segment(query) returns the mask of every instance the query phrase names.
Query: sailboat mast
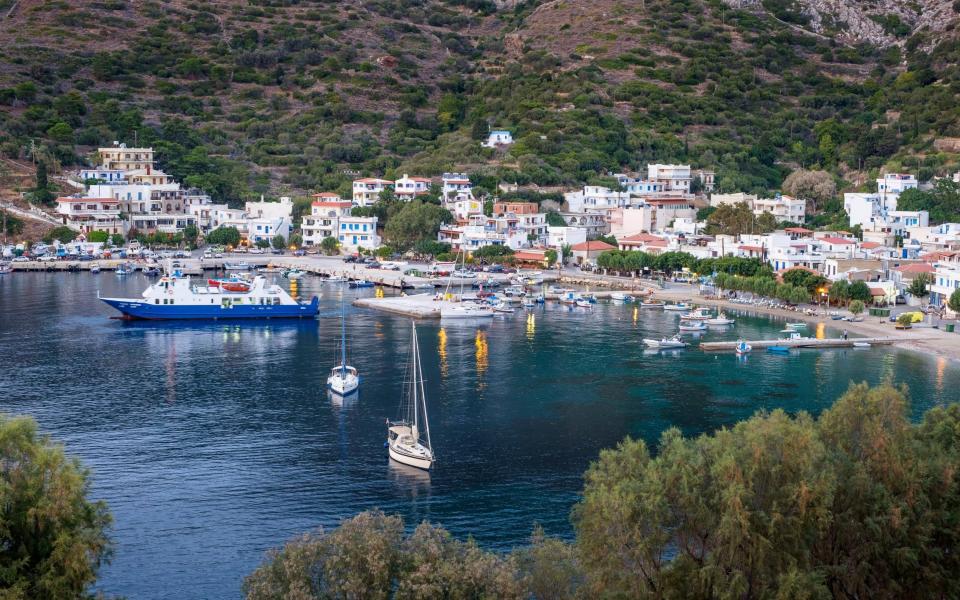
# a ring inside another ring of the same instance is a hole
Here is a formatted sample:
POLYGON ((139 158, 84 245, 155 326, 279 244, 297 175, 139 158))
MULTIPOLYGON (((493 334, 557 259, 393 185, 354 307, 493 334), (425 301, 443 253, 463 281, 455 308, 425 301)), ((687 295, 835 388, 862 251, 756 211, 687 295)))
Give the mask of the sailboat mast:
POLYGON ((345 324, 345 311, 343 295, 341 292, 341 376, 346 377, 346 347, 345 324))
POLYGON ((422 363, 418 360, 417 365, 417 369, 419 377, 420 387, 420 400, 423 404, 422 408, 424 424, 424 429, 426 436, 426 446, 432 451, 432 445, 430 439, 429 423, 427 413, 426 402, 426 398, 424 386, 424 379, 422 373, 422 363))
POLYGON ((412 427, 415 439, 417 437, 418 413, 417 384, 417 376, 419 369, 418 365, 419 359, 418 343, 415 325, 412 321, 412 370, 411 374, 412 378, 411 400, 413 407, 413 414, 412 427))

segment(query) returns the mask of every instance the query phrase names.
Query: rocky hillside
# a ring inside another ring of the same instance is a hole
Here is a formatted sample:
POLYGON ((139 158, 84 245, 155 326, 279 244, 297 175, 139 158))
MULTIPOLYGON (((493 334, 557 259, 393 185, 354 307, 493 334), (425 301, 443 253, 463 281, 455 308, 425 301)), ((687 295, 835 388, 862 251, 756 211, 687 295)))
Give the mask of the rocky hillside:
POLYGON ((764 189, 777 186, 788 169, 816 164, 852 178, 851 170, 918 164, 930 174, 952 168, 954 155, 932 152, 936 138, 959 135, 956 16, 953 5, 937 0, 910 3, 815 0, 496 0, 197 0, 0 1, 0 35, 0 154, 21 159, 32 153, 54 165, 82 164, 96 145, 118 140, 155 145, 167 171, 230 202, 259 194, 300 193, 321 188, 344 190, 355 173, 433 173, 467 167, 491 176, 480 181, 489 185, 498 178, 547 185, 590 181, 610 170, 635 168, 648 160, 681 160, 717 170, 724 189, 764 189), (482 150, 477 142, 490 127, 510 127, 519 141, 507 151, 482 150))

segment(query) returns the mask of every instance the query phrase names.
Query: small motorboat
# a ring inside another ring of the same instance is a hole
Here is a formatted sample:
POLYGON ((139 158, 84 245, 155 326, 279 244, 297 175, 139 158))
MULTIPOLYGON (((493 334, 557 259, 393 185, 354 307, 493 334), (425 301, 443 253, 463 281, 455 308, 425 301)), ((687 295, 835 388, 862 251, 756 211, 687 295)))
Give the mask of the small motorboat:
POLYGON ((674 336, 670 338, 652 339, 647 338, 643 340, 645 345, 651 348, 667 349, 678 348, 683 348, 687 346, 687 342, 683 341, 679 336, 674 336))
POLYGON ((667 311, 679 311, 684 312, 690 310, 690 306, 685 303, 676 303, 674 304, 663 304, 663 309, 667 311))
POLYGON ((682 332, 699 332, 706 331, 707 327, 704 323, 700 322, 681 321, 678 329, 682 332))
POLYGON ((224 263, 224 269, 232 271, 245 271, 250 270, 250 266, 247 262, 234 263, 224 263))
POLYGON ((577 307, 586 308, 591 308, 592 304, 589 300, 580 298, 582 299, 576 299, 575 304, 577 307))
POLYGON ((374 283, 367 280, 356 280, 354 281, 350 281, 349 286, 351 288, 368 288, 376 286, 374 283))
POLYGON ((501 313, 512 313, 516 310, 503 302, 501 302, 493 306, 494 312, 501 313))
POLYGON ((682 314, 681 317, 682 320, 695 321, 704 321, 713 318, 713 315, 706 309, 701 308, 694 311, 682 314))
POLYGON ((100 265, 95 263, 95 264, 91 265, 90 270, 89 270, 91 274, 97 274, 101 272, 101 268, 100 265))
POLYGON ((290 268, 282 271, 281 276, 290 280, 298 280, 302 278, 306 273, 305 271, 295 268, 290 268))
POLYGON ((150 277, 156 277, 161 275, 161 269, 157 266, 151 266, 144 269, 143 272, 144 275, 150 277))
POLYGON ((322 279, 322 281, 330 283, 340 283, 348 281, 346 277, 334 275, 335 276, 330 276, 322 279))
POLYGON ((752 346, 742 340, 739 340, 735 348, 736 355, 746 355, 752 351, 752 346))
POLYGON ((132 274, 135 272, 134 265, 122 263, 117 266, 115 271, 116 275, 121 276, 132 274))
POLYGON ((790 348, 786 346, 769 346, 767 349, 768 352, 778 354, 789 354, 790 348))
POLYGON ((574 291, 565 291, 559 298, 559 302, 566 304, 576 304, 581 298, 579 294, 574 291))
POLYGON ((611 300, 619 302, 631 302, 635 299, 631 295, 623 292, 612 292, 610 296, 611 300))
POLYGON ((639 304, 641 308, 665 308, 665 303, 661 301, 656 301, 650 300, 652 301, 643 301, 639 304))
POLYGON ((535 308, 537 305, 537 301, 529 297, 525 297, 522 302, 522 306, 525 308, 535 308))
POLYGON ((534 299, 537 304, 544 304, 546 300, 544 295, 540 294, 534 299))
POLYGON ((867 342, 853 342, 852 346, 855 348, 870 348, 871 344, 867 342))
POLYGON ((706 325, 717 326, 723 326, 735 324, 735 320, 727 317, 724 312, 720 312, 717 317, 710 318, 705 321, 706 325))
POLYGON ((211 287, 217 287, 226 292, 242 293, 249 292, 251 288, 250 282, 236 277, 230 277, 232 278, 216 279, 208 279, 208 285, 211 287))
POLYGON ((800 329, 805 329, 807 326, 807 324, 803 322, 798 322, 794 323, 788 323, 786 324, 786 328, 793 330, 800 329))

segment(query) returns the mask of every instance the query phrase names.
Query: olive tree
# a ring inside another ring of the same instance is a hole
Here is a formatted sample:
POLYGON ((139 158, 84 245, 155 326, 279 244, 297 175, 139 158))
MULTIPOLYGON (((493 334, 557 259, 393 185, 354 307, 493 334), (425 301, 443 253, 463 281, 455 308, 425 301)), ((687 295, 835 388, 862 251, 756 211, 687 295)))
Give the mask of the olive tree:
POLYGON ((68 457, 61 446, 38 434, 36 421, 28 417, 11 418, 0 414, 0 541, 0 597, 11 599, 55 599, 85 597, 88 588, 95 581, 99 567, 110 559, 111 545, 107 533, 111 523, 111 517, 105 502, 89 500, 89 472, 77 459, 68 457))

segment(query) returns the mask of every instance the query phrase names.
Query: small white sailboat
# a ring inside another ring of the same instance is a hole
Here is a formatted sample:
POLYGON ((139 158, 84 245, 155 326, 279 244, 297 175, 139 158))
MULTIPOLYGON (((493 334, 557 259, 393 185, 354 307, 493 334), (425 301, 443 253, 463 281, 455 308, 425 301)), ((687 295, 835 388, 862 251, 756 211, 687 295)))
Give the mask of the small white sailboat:
POLYGON ((341 337, 340 364, 333 367, 327 379, 327 385, 331 392, 343 396, 347 395, 357 390, 359 383, 359 376, 358 372, 354 367, 347 365, 346 348, 345 313, 341 300, 341 337))
POLYGON ((717 317, 713 317, 706 320, 705 323, 712 326, 723 326, 735 324, 735 320, 730 318, 726 316, 724 312, 720 312, 717 317))
POLYGON ((680 335, 676 335, 670 338, 652 339, 644 339, 644 344, 652 348, 670 349, 677 348, 683 348, 689 345, 678 336, 680 335))
POLYGON ((401 412, 404 416, 400 421, 387 421, 388 434, 387 445, 390 458, 400 463, 428 471, 436 460, 431 443, 425 393, 415 324, 411 322, 412 333, 411 346, 411 355, 408 386, 401 402, 401 412))

